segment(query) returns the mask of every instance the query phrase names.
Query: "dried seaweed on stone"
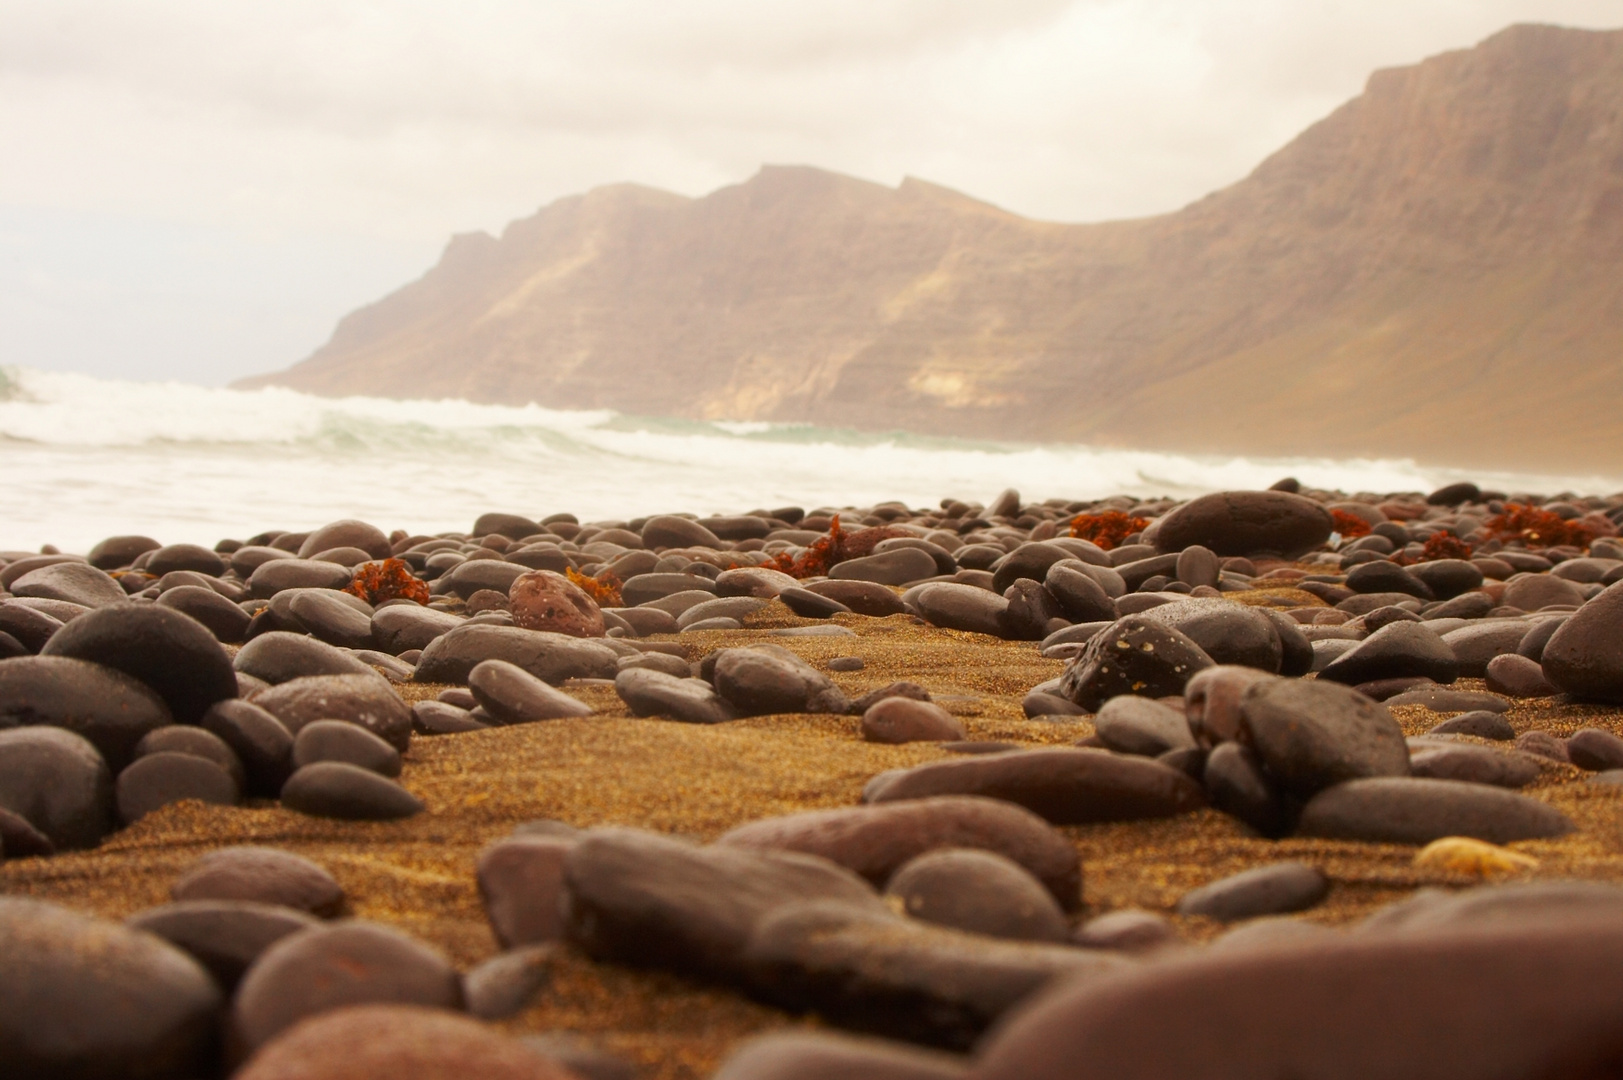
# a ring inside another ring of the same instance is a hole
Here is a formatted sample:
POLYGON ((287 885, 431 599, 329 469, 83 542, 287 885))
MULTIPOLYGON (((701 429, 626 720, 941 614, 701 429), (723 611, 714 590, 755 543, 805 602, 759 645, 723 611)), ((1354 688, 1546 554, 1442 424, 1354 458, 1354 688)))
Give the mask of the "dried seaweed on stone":
POLYGON ((1103 550, 1110 550, 1122 544, 1128 536, 1141 531, 1149 525, 1148 519, 1131 516, 1120 510, 1111 510, 1096 514, 1079 514, 1070 522, 1070 536, 1090 541, 1103 550))
POLYGON ((605 570, 596 576, 584 575, 573 567, 566 567, 566 578, 587 594, 601 607, 623 607, 621 589, 623 583, 613 571, 605 570))
POLYGON ((1332 518, 1334 531, 1344 539, 1350 540, 1369 535, 1373 528, 1364 518, 1344 510, 1332 509, 1330 513, 1332 518))
POLYGON ((410 565, 397 557, 384 560, 364 563, 357 567, 350 583, 343 591, 375 605, 391 599, 405 599, 425 605, 430 601, 429 585, 412 575, 410 565))
POLYGON ((1488 520, 1484 527, 1492 537, 1507 541, 1519 541, 1527 547, 1549 547, 1566 545, 1585 549, 1595 537, 1598 530, 1583 522, 1566 520, 1556 513, 1532 506, 1516 504, 1506 504, 1503 512, 1488 520))

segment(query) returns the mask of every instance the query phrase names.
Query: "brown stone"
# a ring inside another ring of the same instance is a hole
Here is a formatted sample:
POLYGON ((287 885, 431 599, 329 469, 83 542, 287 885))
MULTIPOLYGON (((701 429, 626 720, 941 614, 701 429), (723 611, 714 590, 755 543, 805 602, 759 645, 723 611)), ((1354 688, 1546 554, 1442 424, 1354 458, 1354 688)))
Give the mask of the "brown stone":
POLYGON ((525 572, 513 581, 508 591, 509 603, 515 625, 524 629, 560 633, 576 637, 602 637, 605 633, 604 620, 598 604, 579 587, 560 574, 545 569, 525 572))

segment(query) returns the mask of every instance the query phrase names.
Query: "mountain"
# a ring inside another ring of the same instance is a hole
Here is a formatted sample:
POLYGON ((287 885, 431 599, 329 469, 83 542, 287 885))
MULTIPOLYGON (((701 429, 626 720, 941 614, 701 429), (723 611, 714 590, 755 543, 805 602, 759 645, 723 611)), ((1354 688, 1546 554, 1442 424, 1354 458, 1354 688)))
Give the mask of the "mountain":
POLYGON ((458 235, 426 276, 342 320, 329 343, 294 368, 242 384, 404 397, 442 396, 700 418, 805 421, 832 426, 1249 454, 1406 456, 1438 464, 1623 474, 1623 34, 1520 24, 1474 47, 1372 75, 1364 91, 1262 163, 1250 176, 1173 214, 1086 226, 1035 222, 912 178, 893 189, 809 168, 767 167, 747 182, 695 199, 624 184, 557 201, 502 233, 458 235))

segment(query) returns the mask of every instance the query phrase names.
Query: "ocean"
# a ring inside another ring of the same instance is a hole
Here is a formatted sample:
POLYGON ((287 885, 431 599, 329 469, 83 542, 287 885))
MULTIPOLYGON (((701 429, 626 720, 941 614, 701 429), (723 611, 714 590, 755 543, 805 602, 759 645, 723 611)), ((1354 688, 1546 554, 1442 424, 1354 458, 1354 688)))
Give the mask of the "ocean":
POLYGON ((333 399, 282 389, 240 391, 185 384, 106 380, 77 374, 0 368, 0 550, 35 550, 45 543, 81 553, 106 535, 134 533, 205 545, 275 527, 302 531, 345 516, 421 534, 465 529, 486 509, 540 516, 569 510, 584 522, 662 512, 728 513, 781 506, 860 506, 897 498, 911 506, 936 505, 944 497, 986 501, 1013 485, 1028 499, 1097 497, 1117 493, 1187 497, 1214 490, 1264 487, 1289 474, 1312 486, 1355 491, 1425 491, 1464 477, 1512 491, 1611 493, 1623 486, 1617 478, 1473 473, 1398 460, 1204 456, 1061 444, 1026 444, 828 429, 796 424, 710 422, 444 400, 333 399))

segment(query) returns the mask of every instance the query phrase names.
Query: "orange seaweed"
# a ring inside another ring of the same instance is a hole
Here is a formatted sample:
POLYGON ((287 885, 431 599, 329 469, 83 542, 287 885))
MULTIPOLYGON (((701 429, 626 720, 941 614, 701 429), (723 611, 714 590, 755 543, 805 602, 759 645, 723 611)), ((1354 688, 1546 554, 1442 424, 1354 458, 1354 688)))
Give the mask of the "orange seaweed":
POLYGON ((621 591, 622 581, 611 571, 605 570, 595 577, 582 574, 572 566, 566 568, 567 579, 587 594, 601 607, 623 607, 621 591))
POLYGON ((406 599, 425 606, 431 598, 428 585, 413 575, 410 566, 399 558, 390 558, 379 562, 366 562, 357 567, 350 583, 343 591, 375 605, 393 599, 406 599))
POLYGON ((1425 562, 1449 559, 1469 560, 1473 555, 1473 547, 1462 540, 1446 532, 1439 532, 1432 535, 1425 543, 1421 555, 1414 561, 1425 562))
POLYGON ((1363 518, 1344 510, 1332 509, 1330 513, 1333 521, 1333 529, 1345 539, 1354 539, 1370 534, 1372 530, 1370 524, 1363 518))
POLYGON ((832 519, 827 533, 808 546, 797 559, 782 551, 772 554, 766 568, 777 570, 797 579, 825 575, 830 567, 846 557, 844 553, 845 536, 837 513, 832 519))
POLYGON ((1148 519, 1130 516, 1119 509, 1096 514, 1079 514, 1070 522, 1070 536, 1090 541, 1103 550, 1110 550, 1121 544, 1129 535, 1141 531, 1149 525, 1148 519))
POLYGON ((1503 540, 1518 540, 1528 547, 1546 547, 1567 545, 1585 549, 1594 538, 1597 531, 1593 527, 1577 521, 1568 521, 1556 513, 1532 506, 1516 504, 1506 504, 1502 513, 1488 520, 1485 526, 1491 536, 1503 540))

